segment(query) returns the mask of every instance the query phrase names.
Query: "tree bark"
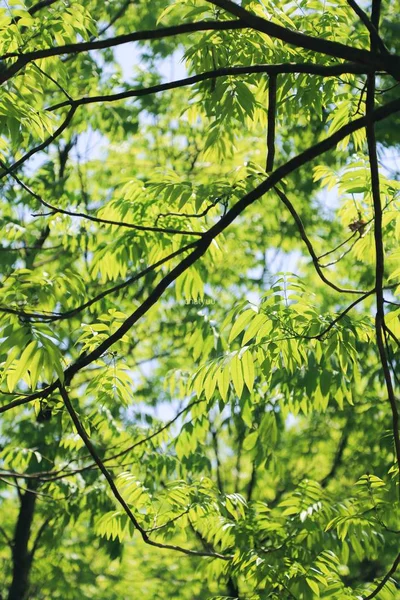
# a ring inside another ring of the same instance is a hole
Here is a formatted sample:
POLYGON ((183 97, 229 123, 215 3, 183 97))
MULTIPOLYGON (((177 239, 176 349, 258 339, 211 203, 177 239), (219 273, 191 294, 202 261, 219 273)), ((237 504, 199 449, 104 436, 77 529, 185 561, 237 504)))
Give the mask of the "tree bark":
POLYGON ((8 600, 26 600, 27 598, 29 583, 29 578, 32 560, 31 554, 28 549, 28 546, 34 514, 36 499, 36 494, 32 491, 27 490, 24 494, 20 496, 20 508, 15 529, 12 554, 13 564, 12 582, 9 591, 8 600))

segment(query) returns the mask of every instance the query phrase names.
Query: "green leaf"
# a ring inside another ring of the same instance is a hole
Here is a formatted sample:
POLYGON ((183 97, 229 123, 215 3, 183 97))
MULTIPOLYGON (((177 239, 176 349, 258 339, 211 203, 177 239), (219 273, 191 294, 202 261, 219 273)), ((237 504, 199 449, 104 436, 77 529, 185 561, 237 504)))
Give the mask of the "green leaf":
POLYGON ((33 356, 37 349, 37 341, 31 341, 25 349, 22 354, 20 359, 17 363, 12 371, 8 374, 7 379, 7 383, 10 391, 12 392, 18 382, 25 374, 29 368, 30 362, 33 356))
POLYGON ((236 354, 233 358, 231 362, 230 368, 232 381, 236 392, 239 398, 241 397, 243 391, 244 383, 242 367, 242 364, 240 360, 238 355, 236 354))
POLYGON ((228 393, 230 380, 229 365, 226 365, 222 368, 220 368, 217 374, 217 378, 218 388, 220 392, 222 398, 225 402, 227 399, 228 393))
POLYGON ((261 328, 268 320, 267 316, 263 314, 256 314, 252 320, 243 337, 242 344, 245 345, 259 332, 261 328))
POLYGON ((254 364, 252 356, 250 351, 246 350, 241 358, 243 373, 244 380, 250 392, 252 392, 253 388, 255 375, 254 364))
POLYGON ((253 449, 257 442, 258 438, 258 431, 253 431, 246 437, 243 443, 243 446, 244 450, 249 451, 253 449))
POLYGON ((228 339, 228 343, 230 343, 243 331, 246 326, 250 321, 250 320, 254 318, 256 314, 253 309, 248 309, 239 315, 232 328, 228 339))
POLYGON ((311 590, 314 592, 317 597, 321 596, 320 595, 319 587, 316 581, 312 579, 306 577, 306 581, 311 590))

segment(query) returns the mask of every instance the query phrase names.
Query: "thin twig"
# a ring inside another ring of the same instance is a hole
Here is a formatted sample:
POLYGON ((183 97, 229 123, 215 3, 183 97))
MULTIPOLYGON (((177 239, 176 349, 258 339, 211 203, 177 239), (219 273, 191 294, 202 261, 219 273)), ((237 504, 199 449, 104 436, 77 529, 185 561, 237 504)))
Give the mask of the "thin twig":
POLYGON ((293 205, 288 198, 278 187, 274 187, 274 189, 280 199, 289 211, 295 222, 299 231, 300 235, 306 246, 318 275, 322 281, 336 291, 343 293, 351 293, 364 294, 367 292, 358 290, 341 288, 329 280, 325 275, 322 270, 311 242, 305 230, 304 226, 300 217, 293 205))
POLYGON ((72 405, 65 387, 60 384, 59 389, 66 408, 74 424, 78 434, 86 446, 94 461, 105 478, 109 486, 112 493, 117 501, 123 509, 136 530, 140 533, 142 539, 145 543, 159 548, 177 551, 188 555, 195 556, 210 557, 219 558, 225 560, 230 560, 231 556, 226 556, 219 553, 204 552, 185 548, 176 545, 168 544, 163 544, 150 539, 145 529, 141 526, 117 488, 112 476, 98 455, 92 443, 86 433, 72 405))
POLYGON ((103 27, 98 33, 98 37, 102 36, 109 29, 124 15, 126 11, 133 2, 133 0, 126 0, 121 6, 119 10, 115 13, 108 23, 108 24, 103 27))
POLYGON ((0 312, 17 315, 22 319, 33 321, 38 320, 45 322, 53 322, 70 318, 78 314, 109 295, 117 292, 128 287, 141 279, 146 275, 155 270, 167 262, 189 250, 195 246, 196 242, 182 246, 182 247, 142 270, 137 273, 123 282, 105 290, 81 305, 62 313, 58 313, 54 312, 49 314, 44 312, 29 312, 19 309, 4 306, 0 306, 0 312))
POLYGON ((3 162, 0 163, 4 170, 0 174, 0 179, 11 173, 17 169, 35 154, 45 149, 61 135, 67 128, 70 124, 76 111, 76 107, 72 106, 68 112, 67 115, 61 125, 57 128, 55 132, 51 135, 43 142, 26 153, 26 154, 9 166, 5 166, 3 162))
POLYGON ((3 536, 6 541, 7 545, 9 546, 12 551, 13 548, 13 542, 11 538, 9 537, 7 533, 1 525, 0 528, 0 532, 3 536))
POLYGON ((49 523, 53 517, 54 516, 49 516, 44 520, 37 533, 33 543, 32 548, 30 552, 30 559, 33 560, 35 554, 39 546, 40 540, 43 534, 49 523))
MULTIPOLYGON (((92 222, 109 225, 133 229, 140 231, 147 231, 165 234, 190 235, 201 237, 204 232, 188 231, 184 231, 176 229, 140 225, 123 222, 96 217, 92 215, 80 212, 76 212, 57 207, 44 200, 41 195, 40 195, 35 192, 18 177, 13 173, 10 174, 20 186, 44 206, 51 209, 52 213, 48 213, 51 215, 58 213, 73 217, 86 219, 92 222)), ((45 216, 42 214, 35 214, 31 216, 45 216)))
POLYGON ((207 215, 209 211, 217 205, 221 200, 221 198, 217 198, 216 200, 211 203, 200 213, 180 213, 176 212, 160 213, 157 217, 155 223, 157 223, 160 218, 164 218, 170 216, 182 217, 191 218, 201 218, 207 215))
POLYGON ((358 232, 354 231, 349 237, 334 248, 318 256, 318 260, 320 260, 325 257, 335 252, 348 243, 352 239, 356 236, 358 232))

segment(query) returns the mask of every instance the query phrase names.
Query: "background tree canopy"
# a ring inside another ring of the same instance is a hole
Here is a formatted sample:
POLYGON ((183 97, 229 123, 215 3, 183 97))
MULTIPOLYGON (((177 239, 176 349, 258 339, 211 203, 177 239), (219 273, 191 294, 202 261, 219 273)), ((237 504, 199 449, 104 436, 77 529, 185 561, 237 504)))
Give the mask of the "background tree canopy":
POLYGON ((93 0, 5 0, 0 3, 0 174, 1 180, 0 395, 0 596, 3 600, 268 599, 392 600, 400 597, 396 570, 399 564, 400 494, 399 384, 400 186, 396 157, 400 141, 400 43, 397 1, 359 5, 353 0, 93 0))

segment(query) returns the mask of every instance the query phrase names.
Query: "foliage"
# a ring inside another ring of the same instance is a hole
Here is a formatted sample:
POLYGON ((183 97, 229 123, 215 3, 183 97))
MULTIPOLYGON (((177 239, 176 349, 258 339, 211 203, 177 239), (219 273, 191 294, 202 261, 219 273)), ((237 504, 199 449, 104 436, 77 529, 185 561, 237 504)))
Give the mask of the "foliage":
POLYGON ((0 540, 1 577, 0 596, 9 600, 154 599, 399 599, 398 566, 400 447, 398 394, 400 187, 394 156, 398 148, 400 59, 395 2, 374 1, 366 12, 352 0, 257 0, 114 1, 9 0, 0 4, 0 115, 1 239, 0 294, 0 540))

